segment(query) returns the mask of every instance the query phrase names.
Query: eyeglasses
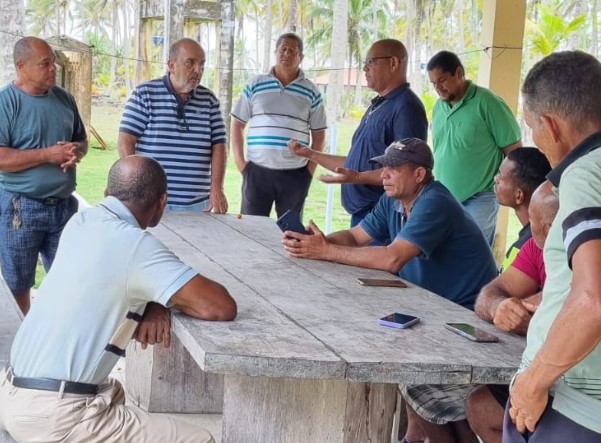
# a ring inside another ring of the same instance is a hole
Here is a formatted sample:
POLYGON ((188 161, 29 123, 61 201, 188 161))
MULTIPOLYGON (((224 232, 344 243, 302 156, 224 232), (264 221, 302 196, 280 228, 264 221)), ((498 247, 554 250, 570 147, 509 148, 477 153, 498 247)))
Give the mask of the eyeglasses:
POLYGON ((380 59, 389 59, 393 57, 394 56, 378 56, 376 57, 372 57, 368 58, 364 61, 364 65, 367 66, 371 66, 375 63, 374 62, 380 59))
POLYGON ((187 131, 189 130, 189 126, 186 118, 185 111, 185 105, 183 104, 179 104, 176 108, 176 114, 178 121, 178 129, 182 130, 187 131))

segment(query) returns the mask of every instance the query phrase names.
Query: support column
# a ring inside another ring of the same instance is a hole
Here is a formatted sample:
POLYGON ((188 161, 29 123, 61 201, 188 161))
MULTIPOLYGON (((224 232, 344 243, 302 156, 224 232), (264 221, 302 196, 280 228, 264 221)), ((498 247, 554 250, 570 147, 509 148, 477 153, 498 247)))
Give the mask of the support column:
MULTIPOLYGON (((523 40, 526 15, 526 0, 486 0, 483 4, 483 22, 481 38, 481 44, 489 49, 481 55, 478 79, 478 84, 489 88, 504 99, 516 115, 519 95, 523 40)), ((507 241, 508 208, 501 207, 498 218, 494 252, 497 263, 501 262, 504 255, 507 241)))
POLYGON ((165 38, 164 45, 164 62, 167 63, 169 49, 172 43, 184 37, 185 2, 185 0, 164 0, 164 34, 165 38))
POLYGON ((225 382, 222 443, 295 443, 318 442, 341 443, 390 442, 397 390, 397 384, 362 383, 340 380, 318 380, 257 377, 226 375, 225 382))

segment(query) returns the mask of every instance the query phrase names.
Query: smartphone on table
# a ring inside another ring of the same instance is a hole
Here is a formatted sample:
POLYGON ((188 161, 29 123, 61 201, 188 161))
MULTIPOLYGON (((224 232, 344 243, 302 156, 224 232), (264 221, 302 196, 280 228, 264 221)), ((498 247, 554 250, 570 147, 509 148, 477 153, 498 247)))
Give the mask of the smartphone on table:
POLYGON ((444 327, 470 340, 477 342, 498 342, 498 337, 494 335, 483 330, 466 323, 447 323, 444 327))
POLYGON ((378 321, 380 325, 402 329, 408 328, 419 322, 420 318, 416 316, 400 313, 395 312, 386 316, 382 318, 378 321))
POLYGON ((292 210, 288 210, 279 218, 275 221, 282 231, 291 231, 303 234, 311 234, 304 227, 297 213, 292 210))
POLYGON ((364 286, 385 287, 390 287, 407 288, 407 286, 402 280, 396 279, 381 279, 369 278, 357 277, 357 282, 364 286))

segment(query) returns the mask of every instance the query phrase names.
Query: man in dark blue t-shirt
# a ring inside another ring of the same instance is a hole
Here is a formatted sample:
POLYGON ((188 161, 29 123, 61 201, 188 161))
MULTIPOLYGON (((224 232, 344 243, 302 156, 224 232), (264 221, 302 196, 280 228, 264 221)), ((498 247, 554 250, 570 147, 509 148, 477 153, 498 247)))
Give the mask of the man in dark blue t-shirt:
POLYGON ((291 256, 327 260, 362 267, 386 270, 463 306, 472 309, 477 295, 481 288, 497 275, 496 265, 489 245, 473 219, 443 185, 432 177, 433 159, 431 151, 425 142, 416 138, 412 138, 392 143, 383 154, 370 160, 383 166, 381 174, 385 193, 376 206, 359 225, 347 230, 337 232, 325 237, 314 223, 310 222, 309 228, 313 235, 306 235, 290 232, 284 234, 284 246, 291 256), (390 244, 386 246, 360 247, 369 245, 374 240, 390 244))

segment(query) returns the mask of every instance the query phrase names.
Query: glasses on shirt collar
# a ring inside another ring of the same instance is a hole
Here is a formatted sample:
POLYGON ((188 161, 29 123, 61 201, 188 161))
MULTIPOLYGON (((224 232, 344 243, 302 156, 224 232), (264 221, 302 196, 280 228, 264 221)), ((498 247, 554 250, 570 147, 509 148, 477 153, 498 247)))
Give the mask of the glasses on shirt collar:
POLYGON ((176 116, 178 120, 178 129, 182 130, 187 131, 189 130, 189 126, 186 118, 185 109, 185 104, 181 103, 177 105, 176 110, 176 116))

